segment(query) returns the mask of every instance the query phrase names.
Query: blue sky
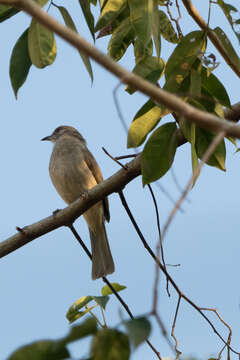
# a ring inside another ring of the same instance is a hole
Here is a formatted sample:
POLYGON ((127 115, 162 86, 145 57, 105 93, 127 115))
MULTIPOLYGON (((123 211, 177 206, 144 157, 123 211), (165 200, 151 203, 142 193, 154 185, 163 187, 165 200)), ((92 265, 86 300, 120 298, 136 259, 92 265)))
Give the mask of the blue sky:
MULTIPOLYGON (((102 152, 102 145, 114 156, 133 152, 126 149, 126 135, 118 117, 113 98, 113 91, 119 82, 98 65, 93 64, 94 82, 92 86, 77 52, 57 37, 58 54, 54 64, 42 71, 32 67, 26 82, 20 91, 16 102, 10 83, 8 72, 11 51, 17 39, 28 26, 30 20, 28 16, 21 14, 1 24, 1 77, 0 86, 2 119, 0 149, 2 170, 1 175, 1 240, 5 239, 15 233, 15 226, 22 227, 50 215, 55 209, 66 207, 52 186, 48 173, 48 163, 52 148, 51 143, 43 143, 39 140, 61 124, 75 126, 83 135, 101 167, 105 178, 117 171, 119 167, 102 152)), ((178 213, 164 240, 166 263, 182 265, 168 269, 185 294, 202 307, 214 307, 233 328, 232 346, 239 347, 240 291, 238 284, 239 272, 239 222, 238 215, 240 194, 239 189, 239 154, 234 154, 234 147, 228 143, 227 173, 206 166, 184 205, 184 213, 178 213)), ((69 306, 82 295, 99 295, 103 282, 91 280, 91 264, 67 228, 61 228, 34 241, 2 259, 0 265, 1 282, 0 309, 1 327, 0 358, 4 359, 19 346, 36 340, 60 337, 67 333, 69 326, 65 314, 69 306)), ((117 194, 111 194, 110 199, 111 220, 107 230, 117 271, 108 279, 128 286, 121 294, 135 315, 147 314, 152 308, 152 293, 155 267, 139 240, 121 204, 117 194)), ((180 351, 185 355, 197 355, 202 359, 215 354, 221 349, 221 343, 205 321, 187 303, 182 302, 176 328, 180 351)), ((130 207, 149 244, 155 249, 157 239, 156 224, 153 206, 147 188, 143 189, 139 177, 128 185, 124 191, 130 207)), ((174 173, 183 188, 191 175, 190 147, 185 145, 178 149, 173 168, 174 173)), ((168 328, 172 323, 177 300, 175 292, 171 288, 171 298, 166 297, 165 280, 161 277, 158 310, 168 328)), ((118 91, 118 98, 125 120, 128 126, 139 107, 147 100, 142 94, 127 95, 121 87, 118 91)), ((229 92, 232 104, 240 100, 237 79, 215 50, 220 65, 214 74, 220 77, 229 92)), ((154 321, 151 340, 163 356, 173 356, 154 321)), ((173 205, 157 187, 153 187, 160 208, 161 225, 165 221, 173 205)), ((82 17, 80 8, 77 2, 68 7, 74 18, 80 33, 91 41, 90 35, 82 17)), ((106 313, 108 325, 113 326, 119 323, 120 304, 112 297, 106 313)), ((180 195, 170 171, 159 183, 177 200, 180 195)), ((132 359, 156 359, 153 354, 144 343, 134 353, 132 359)), ((231 35, 230 28, 221 13, 217 8, 211 26, 222 26, 231 35)), ((86 225, 82 219, 77 219, 76 226, 85 242, 89 245, 89 237, 86 225)), ((86 353, 88 346, 88 341, 70 347, 75 358, 86 353)), ((121 63, 130 70, 133 66, 131 48, 121 63)), ((208 314, 221 333, 227 338, 226 331, 213 314, 208 314)), ((195 3, 203 16, 207 17, 207 4, 199 0, 195 3)), ((198 28, 192 22, 183 20, 184 33, 198 28)), ((169 44, 163 44, 162 55, 166 60, 171 50, 169 44)), ((106 50, 106 40, 101 39, 96 42, 99 49, 106 50)), ((50 14, 60 19, 56 9, 52 7, 50 14)), ((234 45, 238 48, 236 40, 231 36, 234 45)), ((127 319, 123 309, 121 314, 127 319)), ((231 3, 237 6, 236 0, 231 3)))

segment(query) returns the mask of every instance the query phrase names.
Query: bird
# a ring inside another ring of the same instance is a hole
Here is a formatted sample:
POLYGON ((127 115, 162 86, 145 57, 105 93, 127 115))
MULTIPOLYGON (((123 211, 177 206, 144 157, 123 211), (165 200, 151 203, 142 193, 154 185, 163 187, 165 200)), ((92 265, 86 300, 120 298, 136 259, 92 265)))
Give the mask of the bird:
MULTIPOLYGON (((51 135, 43 138, 42 141, 51 141, 54 145, 49 164, 49 172, 51 180, 60 197, 68 204, 72 203, 93 187, 103 181, 103 177, 98 164, 94 157, 87 147, 86 142, 82 135, 74 127, 62 125, 56 128, 51 135)), ((105 220, 110 222, 110 216, 108 199, 106 198, 100 201, 84 212, 83 216, 87 223, 90 235, 92 255, 92 279, 94 280, 105 276, 114 272, 115 268, 109 244, 105 227, 105 220)))

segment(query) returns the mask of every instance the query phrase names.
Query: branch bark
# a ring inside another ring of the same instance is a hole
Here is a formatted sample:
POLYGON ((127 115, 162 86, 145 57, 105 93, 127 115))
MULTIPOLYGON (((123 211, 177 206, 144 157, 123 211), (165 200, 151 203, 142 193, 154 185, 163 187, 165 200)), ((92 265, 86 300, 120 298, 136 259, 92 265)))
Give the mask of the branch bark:
POLYGON ((120 79, 120 81, 138 90, 155 101, 164 105, 169 109, 185 117, 190 121, 195 123, 199 126, 216 132, 223 131, 228 135, 235 137, 240 139, 240 126, 230 123, 224 119, 197 109, 181 100, 181 99, 174 95, 161 89, 138 76, 126 70, 121 66, 113 61, 113 60, 70 29, 64 26, 57 21, 40 8, 40 6, 31 0, 0 0, 0 4, 4 4, 16 7, 23 10, 49 29, 57 34, 71 44, 77 49, 83 51, 88 56, 120 79))
POLYGON ((126 165, 128 170, 122 169, 101 183, 90 190, 87 194, 87 198, 80 198, 70 205, 62 210, 58 211, 52 215, 23 228, 17 227, 18 232, 14 235, 0 243, 0 258, 5 256, 33 240, 41 236, 62 226, 69 226, 82 214, 89 208, 100 200, 104 198, 108 195, 114 192, 118 192, 124 188, 126 184, 127 184, 141 173, 141 155, 138 155, 137 157, 126 165))
POLYGON ((192 17, 202 30, 206 31, 208 37, 227 63, 239 78, 240 76, 240 71, 238 67, 232 62, 231 58, 225 49, 222 45, 214 31, 209 28, 207 24, 204 20, 200 15, 190 0, 182 0, 182 1, 184 5, 191 17, 192 17))

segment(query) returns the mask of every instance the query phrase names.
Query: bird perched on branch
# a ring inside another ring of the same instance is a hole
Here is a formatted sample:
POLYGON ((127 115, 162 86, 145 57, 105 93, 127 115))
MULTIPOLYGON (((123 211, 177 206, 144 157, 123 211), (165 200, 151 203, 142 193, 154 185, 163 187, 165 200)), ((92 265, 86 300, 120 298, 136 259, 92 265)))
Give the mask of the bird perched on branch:
MULTIPOLYGON (((52 182, 62 199, 68 204, 70 204, 79 198, 85 192, 99 183, 103 181, 102 173, 95 159, 87 147, 85 139, 82 136, 75 128, 68 126, 60 126, 49 136, 43 137, 43 141, 47 140, 53 142, 54 146, 49 165, 49 171, 52 182)), ((104 221, 106 219, 109 223, 110 217, 108 199, 106 198, 87 210, 83 215, 88 225, 90 235, 92 252, 92 279, 96 279, 114 272, 114 264, 107 237, 104 221)))

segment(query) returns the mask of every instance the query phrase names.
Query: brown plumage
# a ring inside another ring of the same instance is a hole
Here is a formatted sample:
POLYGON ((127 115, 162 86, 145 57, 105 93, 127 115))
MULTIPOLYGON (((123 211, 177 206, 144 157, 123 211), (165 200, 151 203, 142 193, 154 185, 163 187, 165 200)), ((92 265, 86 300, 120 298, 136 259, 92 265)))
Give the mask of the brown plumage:
MULTIPOLYGON (((54 142, 54 146, 49 165, 49 171, 51 179, 58 193, 67 204, 70 204, 82 195, 81 194, 103 181, 102 173, 95 159, 87 147, 85 139, 82 136, 75 128, 68 126, 59 126, 53 133, 53 134, 42 139, 54 142)), ((92 251, 92 278, 96 279, 114 272, 114 265, 107 237, 104 220, 110 221, 110 217, 108 200, 106 197, 103 201, 99 202, 86 211, 83 215, 88 225, 90 235, 92 251)))

